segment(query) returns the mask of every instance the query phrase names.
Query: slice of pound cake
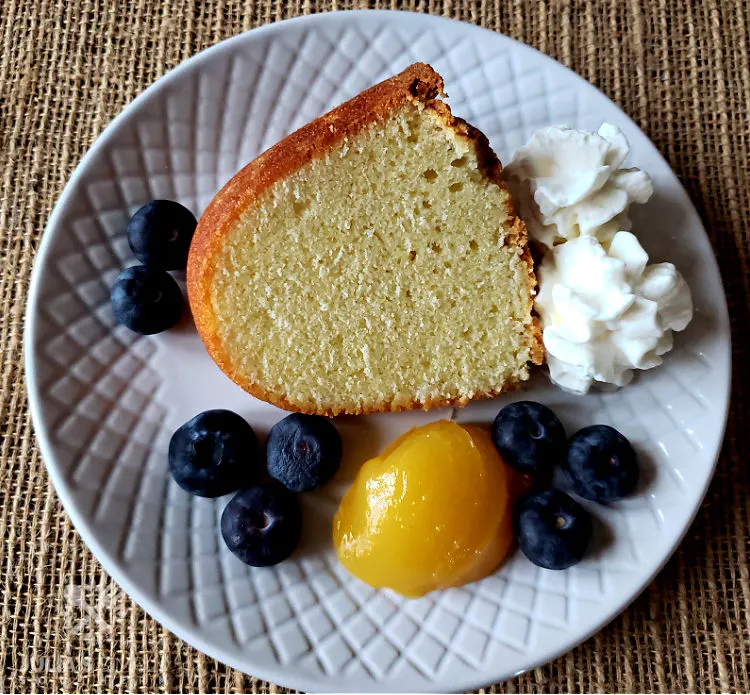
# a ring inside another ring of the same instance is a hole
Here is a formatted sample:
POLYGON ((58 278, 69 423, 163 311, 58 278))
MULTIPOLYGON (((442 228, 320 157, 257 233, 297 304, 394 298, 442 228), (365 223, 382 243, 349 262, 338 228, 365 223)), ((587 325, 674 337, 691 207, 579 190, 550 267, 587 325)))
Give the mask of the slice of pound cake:
POLYGON ((190 251, 187 273, 189 299, 198 331, 213 359, 228 376, 250 394, 286 409, 328 415, 438 407, 496 395, 529 378, 529 363, 541 363, 543 354, 538 326, 532 314, 535 279, 524 225, 515 215, 509 193, 500 180, 501 165, 481 132, 454 116, 438 96, 443 93, 443 79, 427 64, 415 64, 293 133, 246 166, 216 196, 200 219, 190 251))

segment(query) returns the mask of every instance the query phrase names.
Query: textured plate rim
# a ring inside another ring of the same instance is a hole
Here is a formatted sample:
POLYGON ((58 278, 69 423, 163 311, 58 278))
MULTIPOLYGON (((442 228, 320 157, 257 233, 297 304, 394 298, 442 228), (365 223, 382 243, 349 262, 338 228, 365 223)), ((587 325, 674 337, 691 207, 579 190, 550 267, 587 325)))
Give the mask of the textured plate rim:
MULTIPOLYGON (((30 413, 41 455, 55 490, 77 532, 111 578, 146 612, 178 637, 207 655, 254 677, 299 690, 309 690, 311 685, 321 690, 336 691, 335 678, 300 677, 287 672, 283 667, 249 663, 224 652, 194 630, 188 634, 160 605, 142 593, 138 584, 132 582, 117 560, 89 529, 90 523, 80 514, 72 493, 57 466, 46 424, 40 412, 41 395, 35 367, 35 342, 40 275, 50 248, 54 230, 58 227, 67 201, 74 194, 77 182, 84 177, 90 163, 107 144, 117 136, 119 125, 167 86, 172 79, 211 60, 213 56, 247 40, 283 32, 292 25, 325 23, 334 17, 357 16, 400 18, 446 26, 458 26, 497 36, 535 53, 544 61, 549 61, 577 78, 581 89, 587 89, 616 108, 624 120, 640 133, 658 158, 668 167, 679 183, 682 205, 700 222, 703 235, 701 242, 710 253, 702 261, 711 265, 721 284, 721 324, 726 330, 727 340, 725 346, 727 369, 724 390, 726 396, 714 447, 713 461, 706 475, 703 487, 682 529, 652 572, 642 578, 628 599, 616 603, 591 629, 568 640, 563 648, 552 648, 536 654, 534 660, 524 669, 511 673, 501 671, 491 680, 444 680, 451 692, 475 689, 519 675, 551 661, 590 638, 626 609, 647 587, 672 556, 695 519, 712 480, 720 454, 729 412, 732 372, 731 333, 728 326, 728 307, 717 261, 701 219, 681 182, 659 151, 639 126, 607 96, 579 75, 549 56, 530 46, 492 30, 455 19, 420 13, 391 10, 347 10, 296 17, 255 28, 224 40, 194 55, 160 77, 133 100, 111 121, 85 154, 71 175, 55 205, 38 248, 29 284, 23 345, 25 371, 30 413)), ((378 692, 377 683, 373 681, 371 691, 378 692)))

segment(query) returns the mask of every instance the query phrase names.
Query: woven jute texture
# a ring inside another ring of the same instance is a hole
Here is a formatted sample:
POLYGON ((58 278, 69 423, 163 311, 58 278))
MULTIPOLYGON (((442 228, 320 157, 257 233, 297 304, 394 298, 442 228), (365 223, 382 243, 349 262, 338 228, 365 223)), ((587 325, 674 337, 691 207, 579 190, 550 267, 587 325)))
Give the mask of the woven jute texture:
MULTIPOLYGON (((21 364, 25 301, 36 249, 55 200, 82 155, 113 116, 159 76, 196 52, 241 31, 299 14, 356 7, 345 0, 0 0, 0 539, 0 654, 4 663, 1 692, 275 692, 277 687, 234 671, 188 647, 141 611, 108 577, 71 526, 48 480, 30 425, 21 364)), ((611 0, 607 2, 568 0, 395 0, 363 6, 413 10, 451 16, 500 31, 546 52, 600 88, 644 129, 680 177, 701 214, 719 260, 729 300, 734 342, 734 393, 726 441, 715 478, 702 509, 682 545, 652 585, 618 619, 580 647, 543 668, 492 688, 492 692, 733 692, 750 690, 750 580, 748 568, 750 517, 750 422, 745 399, 750 399, 749 308, 750 146, 750 9, 747 0, 611 0)))

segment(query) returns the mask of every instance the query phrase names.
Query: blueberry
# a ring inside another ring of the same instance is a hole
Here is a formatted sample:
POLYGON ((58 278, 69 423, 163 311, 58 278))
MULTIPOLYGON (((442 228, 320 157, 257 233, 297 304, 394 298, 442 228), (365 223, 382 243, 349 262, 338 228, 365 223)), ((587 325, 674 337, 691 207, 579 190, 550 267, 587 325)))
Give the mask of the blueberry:
POLYGON ((127 234, 130 247, 137 259, 150 267, 165 270, 185 270, 190 245, 197 223, 195 216, 186 208, 177 202, 169 200, 155 200, 140 208, 132 217, 127 228, 127 234))
POLYGON ((516 519, 516 532, 520 549, 533 564, 544 568, 558 570, 565 569, 579 562, 582 558, 590 542, 592 531, 591 517, 585 509, 568 495, 556 489, 548 489, 530 495, 519 503, 516 519))
POLYGON ((242 417, 230 411, 217 409, 202 412, 181 426, 172 436, 169 447, 169 467, 177 484, 190 493, 204 497, 217 497, 237 490, 248 484, 262 472, 255 434, 252 428, 242 417))
POLYGON ((221 518, 221 528, 222 536, 229 550, 243 562, 251 566, 260 567, 275 565, 287 558, 294 550, 299 542, 301 531, 301 512, 296 496, 276 481, 272 481, 247 488, 237 493, 225 508, 221 518))
POLYGON ((606 425, 594 425, 579 430, 569 439, 567 456, 562 466, 572 481, 574 491, 582 497, 604 504, 618 500, 632 493, 638 483, 639 471, 636 453, 627 439, 615 429, 606 425))
POLYGON ((267 464, 269 474, 288 488, 296 492, 312 490, 320 487, 332 477, 339 469, 342 455, 342 442, 336 427, 327 419, 320 416, 294 413, 274 425, 269 433, 267 441, 267 464))
POLYGON ((144 266, 133 266, 122 271, 115 280, 110 293, 114 317, 117 322, 140 334, 148 335, 162 332, 176 324, 182 315, 183 301, 181 290, 175 281, 167 272, 149 269, 144 266))
POLYGON ((492 439, 497 449, 507 464, 523 473, 542 475, 549 473, 555 464, 563 459, 565 452, 566 439, 563 426, 552 410, 541 404, 530 401, 519 401, 504 407, 495 418, 492 428, 492 439))

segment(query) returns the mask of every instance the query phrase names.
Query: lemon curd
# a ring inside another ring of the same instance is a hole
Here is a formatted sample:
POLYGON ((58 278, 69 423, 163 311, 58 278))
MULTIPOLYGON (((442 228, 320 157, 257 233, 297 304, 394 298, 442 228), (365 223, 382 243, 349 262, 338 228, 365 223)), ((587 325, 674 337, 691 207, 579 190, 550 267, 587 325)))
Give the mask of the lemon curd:
POLYGON ((460 425, 452 421, 442 420, 411 430, 396 440, 378 456, 366 462, 343 499, 334 520, 333 535, 339 559, 352 574, 373 587, 387 587, 407 597, 419 597, 433 590, 460 585, 483 578, 495 570, 509 550, 513 542, 510 475, 487 432, 478 427, 460 425))

